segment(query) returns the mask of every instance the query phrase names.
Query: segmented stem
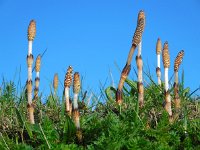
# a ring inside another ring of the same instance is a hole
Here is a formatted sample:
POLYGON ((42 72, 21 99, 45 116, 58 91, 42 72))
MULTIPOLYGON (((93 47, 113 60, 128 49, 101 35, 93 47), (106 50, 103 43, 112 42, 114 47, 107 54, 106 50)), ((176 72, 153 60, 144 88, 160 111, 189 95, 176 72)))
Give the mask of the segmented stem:
POLYGON ((158 80, 158 85, 162 86, 161 85, 161 76, 160 61, 160 54, 162 50, 162 46, 160 38, 158 38, 156 46, 156 50, 157 60, 157 65, 156 72, 158 80))
POLYGON ((28 51, 27 60, 28 72, 27 89, 27 94, 28 104, 27 106, 29 118, 30 123, 33 124, 35 123, 34 118, 34 105, 32 103, 32 69, 33 61, 32 48, 32 44, 35 37, 36 31, 36 22, 33 20, 31 20, 28 28, 28 51))
POLYGON ((121 75, 116 94, 116 102, 120 105, 121 105, 123 100, 122 97, 122 89, 125 81, 130 71, 131 67, 131 63, 133 54, 136 48, 140 42, 142 37, 142 34, 144 30, 145 22, 145 16, 144 11, 140 11, 138 15, 138 17, 137 26, 133 37, 132 44, 132 45, 129 52, 126 64, 123 69, 121 75))
POLYGON ((35 83, 34 96, 34 97, 35 102, 38 98, 39 86, 40 79, 39 75, 40 71, 41 60, 41 56, 39 54, 36 59, 35 69, 36 73, 35 83))
POLYGON ((65 78, 64 84, 65 88, 65 93, 66 107, 66 112, 70 115, 71 114, 70 109, 69 95, 71 83, 72 83, 72 74, 73 70, 71 66, 69 66, 67 70, 67 72, 65 78))
POLYGON ((177 119, 178 118, 181 106, 180 105, 179 89, 178 78, 178 73, 179 67, 182 61, 184 54, 184 50, 181 50, 178 54, 175 60, 174 65, 174 75, 175 73, 174 80, 174 96, 175 112, 174 119, 177 119))
POLYGON ((80 115, 78 107, 78 96, 80 89, 80 85, 81 87, 80 82, 80 77, 78 72, 75 72, 74 77, 73 84, 74 100, 74 109, 73 116, 75 124, 77 130, 76 134, 79 142, 82 142, 82 134, 80 126, 80 115))
POLYGON ((138 96, 139 106, 142 107, 143 107, 144 103, 144 89, 143 84, 142 73, 143 63, 142 59, 141 54, 142 43, 140 42, 138 46, 138 55, 136 57, 136 62, 138 70, 138 82, 137 86, 138 90, 138 96))
POLYGON ((163 61, 164 69, 165 77, 164 75, 165 81, 165 106, 164 106, 166 111, 168 112, 169 116, 169 120, 171 120, 172 116, 171 101, 171 97, 169 91, 168 75, 168 70, 170 66, 170 58, 168 46, 168 42, 165 42, 164 44, 163 53, 162 51, 163 61))

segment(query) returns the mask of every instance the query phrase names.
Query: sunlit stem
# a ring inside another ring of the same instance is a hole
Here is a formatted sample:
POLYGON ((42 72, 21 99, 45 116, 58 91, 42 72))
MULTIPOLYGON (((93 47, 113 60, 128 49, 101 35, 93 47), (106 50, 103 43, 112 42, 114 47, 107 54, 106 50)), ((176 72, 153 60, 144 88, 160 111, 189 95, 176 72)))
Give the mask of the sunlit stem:
POLYGON ((69 96, 69 87, 65 87, 65 93, 66 107, 66 111, 69 112, 70 111, 70 107, 69 96))
POLYGON ((168 76, 168 68, 166 68, 164 69, 165 77, 164 75, 165 81, 165 91, 168 91, 169 89, 168 76))

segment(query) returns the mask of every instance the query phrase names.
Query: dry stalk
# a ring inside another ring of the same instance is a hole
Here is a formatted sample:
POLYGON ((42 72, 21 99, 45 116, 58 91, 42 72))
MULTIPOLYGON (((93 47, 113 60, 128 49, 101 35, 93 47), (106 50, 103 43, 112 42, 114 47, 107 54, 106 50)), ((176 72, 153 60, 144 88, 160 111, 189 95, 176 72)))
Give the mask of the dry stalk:
POLYGON ((34 118, 34 105, 32 103, 32 69, 33 61, 32 48, 32 44, 35 37, 36 31, 36 22, 33 20, 31 20, 28 28, 28 53, 27 58, 28 72, 27 89, 27 94, 28 104, 27 106, 29 118, 30 123, 33 124, 35 123, 34 118))
POLYGON ((70 88, 72 81, 72 74, 73 70, 71 66, 69 66, 67 70, 67 73, 66 74, 64 84, 65 88, 64 92, 65 90, 65 95, 66 107, 66 111, 70 117, 71 115, 70 107, 69 96, 70 88))
POLYGON ((164 69, 165 77, 164 75, 165 81, 165 110, 168 112, 169 116, 170 121, 172 117, 171 101, 171 97, 169 91, 168 75, 168 70, 170 66, 170 56, 168 46, 168 42, 166 42, 165 41, 163 50, 162 54, 163 60, 164 69))
POLYGON ((122 96, 122 89, 125 81, 130 71, 131 67, 131 63, 133 54, 136 48, 141 41, 143 30, 144 32, 145 20, 145 16, 144 11, 141 10, 138 15, 138 17, 137 26, 133 37, 132 44, 132 45, 129 52, 126 64, 123 69, 121 75, 116 94, 116 100, 117 104, 121 105, 123 101, 122 96))
POLYGON ((158 85, 161 86, 161 76, 160 61, 160 55, 162 50, 162 46, 160 38, 158 38, 156 46, 156 50, 157 60, 157 65, 156 72, 158 80, 158 85))
POLYGON ((180 104, 179 89, 178 77, 178 73, 179 67, 182 61, 184 54, 184 50, 181 50, 178 54, 175 60, 174 65, 174 72, 175 76, 174 81, 174 98, 175 110, 174 119, 177 119, 179 115, 180 107, 181 107, 180 104))

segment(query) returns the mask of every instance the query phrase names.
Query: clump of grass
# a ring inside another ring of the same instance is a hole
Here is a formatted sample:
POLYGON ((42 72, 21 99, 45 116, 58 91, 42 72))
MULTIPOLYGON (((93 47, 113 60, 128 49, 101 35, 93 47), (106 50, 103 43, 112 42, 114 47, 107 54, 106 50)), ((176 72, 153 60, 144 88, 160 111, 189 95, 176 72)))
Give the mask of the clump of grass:
POLYGON ((28 106, 27 104, 29 119, 30 123, 33 124, 35 123, 34 118, 34 105, 32 103, 32 69, 33 61, 32 48, 32 44, 36 34, 36 22, 33 20, 31 20, 28 28, 28 53, 27 57, 28 73, 27 88, 27 92, 28 106))
POLYGON ((145 16, 144 11, 141 10, 138 15, 139 17, 138 16, 137 26, 133 37, 132 44, 132 45, 129 52, 126 64, 123 69, 121 75, 120 80, 118 86, 118 88, 116 92, 116 100, 117 104, 121 105, 123 101, 122 96, 122 89, 125 81, 131 69, 131 63, 133 54, 136 48, 141 41, 143 30, 144 32, 145 20, 145 16))
POLYGON ((162 50, 162 46, 160 38, 158 38, 156 46, 156 50, 157 60, 157 65, 156 72, 158 80, 158 85, 161 86, 161 76, 160 61, 160 55, 162 50))
POLYGON ((70 88, 72 81, 72 74, 73 70, 72 66, 69 66, 67 70, 67 72, 65 78, 64 84, 65 88, 64 93, 65 91, 65 96, 66 108, 66 112, 67 112, 70 117, 71 115, 72 109, 70 105, 71 105, 70 102, 69 96, 70 88))

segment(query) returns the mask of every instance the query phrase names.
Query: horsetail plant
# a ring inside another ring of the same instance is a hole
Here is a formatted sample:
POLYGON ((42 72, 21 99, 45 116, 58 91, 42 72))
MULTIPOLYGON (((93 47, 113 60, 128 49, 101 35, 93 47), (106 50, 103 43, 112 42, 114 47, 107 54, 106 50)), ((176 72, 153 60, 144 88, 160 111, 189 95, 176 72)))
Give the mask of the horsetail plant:
POLYGON ((70 117, 71 115, 70 103, 69 96, 70 88, 72 81, 72 74, 73 70, 71 66, 69 66, 67 70, 67 73, 66 74, 64 84, 65 88, 64 92, 65 90, 65 95, 66 107, 66 111, 70 117))
POLYGON ((35 102, 38 98, 39 87, 40 77, 39 77, 41 62, 41 57, 39 54, 36 59, 35 67, 36 75, 35 81, 34 96, 34 97, 35 102))
POLYGON ((126 64, 123 69, 121 73, 120 82, 119 80, 118 88, 116 92, 116 100, 117 104, 121 105, 123 101, 122 96, 122 89, 125 81, 131 69, 131 63, 133 54, 136 48, 141 41, 143 30, 144 32, 145 20, 145 16, 144 11, 141 10, 138 15, 138 17, 137 26, 133 37, 132 44, 132 45, 129 52, 126 64))
MULTIPOLYGON (((144 103, 144 93, 143 78, 142 73, 143 67, 143 63, 141 54, 142 50, 142 38, 141 36, 141 40, 139 44, 138 45, 138 55, 136 57, 136 62, 138 70, 138 81, 137 85, 138 91, 138 98, 139 106, 142 107, 143 107, 144 103)), ((140 19, 144 15, 143 13, 139 13, 138 18, 139 21, 140 19)))
POLYGON ((31 20, 29 25, 28 28, 28 53, 27 57, 28 73, 28 78, 26 86, 27 84, 27 92, 28 106, 27 104, 29 119, 30 123, 33 124, 35 123, 34 118, 34 105, 32 103, 32 67, 33 61, 32 48, 32 44, 36 34, 36 22, 33 20, 31 20))
POLYGON ((158 38, 156 46, 156 50, 157 60, 157 65, 156 72, 158 80, 158 85, 161 86, 161 76, 160 61, 160 54, 162 50, 162 46, 160 38, 158 38))
POLYGON ((169 90, 168 75, 168 70, 170 66, 170 56, 168 46, 168 42, 165 42, 164 45, 162 55, 163 59, 164 71, 165 87, 165 105, 164 107, 167 112, 168 112, 169 116, 169 121, 171 121, 172 117, 171 101, 170 93, 169 90))
POLYGON ((76 134, 79 142, 83 141, 82 140, 82 133, 80 127, 80 116, 78 106, 78 95, 80 91, 80 77, 78 72, 76 72, 74 73, 73 88, 74 96, 73 103, 74 101, 73 106, 73 116, 75 124, 77 130, 76 134))
POLYGON ((56 95, 58 87, 58 74, 56 74, 58 73, 54 74, 53 85, 54 91, 54 95, 56 95))
POLYGON ((175 110, 175 114, 174 118, 176 119, 178 116, 180 108, 180 102, 179 93, 178 74, 179 67, 182 61, 184 54, 184 50, 181 50, 178 54, 175 60, 174 65, 174 72, 175 76, 174 77, 174 98, 175 110))

